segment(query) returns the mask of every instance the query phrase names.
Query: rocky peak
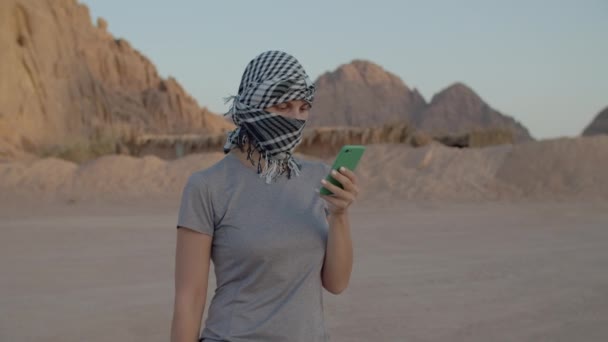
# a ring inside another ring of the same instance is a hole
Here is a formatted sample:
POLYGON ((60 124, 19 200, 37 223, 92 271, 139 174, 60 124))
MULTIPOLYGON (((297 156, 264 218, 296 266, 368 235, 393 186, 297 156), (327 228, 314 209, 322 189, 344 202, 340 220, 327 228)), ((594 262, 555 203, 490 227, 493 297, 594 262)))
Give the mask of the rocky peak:
POLYGON ((531 136, 525 127, 512 118, 493 109, 477 94, 468 86, 460 82, 454 83, 434 95, 428 105, 416 89, 411 89, 398 77, 372 62, 357 59, 340 66, 335 71, 325 73, 317 80, 318 94, 311 115, 311 127, 320 126, 349 126, 372 127, 394 122, 410 122, 414 128, 440 135, 462 135, 472 131, 492 128, 512 131, 516 141, 530 140, 531 136))
POLYGON ((334 71, 325 73, 318 78, 316 82, 318 89, 311 116, 311 126, 378 126, 388 122, 402 122, 407 121, 426 104, 424 99, 416 89, 412 90, 397 76, 385 70, 377 64, 368 61, 356 59, 347 64, 341 65, 334 71))
POLYGON ((399 82, 397 76, 386 71, 378 65, 372 62, 361 60, 353 60, 351 63, 343 65, 336 70, 337 79, 346 81, 363 83, 369 86, 384 85, 392 85, 399 82))
POLYGON ((597 135, 602 134, 608 134, 608 106, 601 111, 585 129, 583 132, 584 137, 585 136, 597 135))
POLYGON ((440 92, 434 95, 431 100, 430 105, 432 105, 446 101, 452 102, 456 102, 465 101, 473 103, 482 103, 483 101, 472 89, 463 83, 459 82, 456 82, 440 91, 440 92))
POLYGON ((501 113, 491 107, 476 93, 468 86, 457 81, 433 96, 430 103, 414 120, 416 128, 435 134, 464 134, 472 131, 490 128, 510 130, 514 135, 516 141, 524 141, 532 139, 527 129, 511 117, 501 113))

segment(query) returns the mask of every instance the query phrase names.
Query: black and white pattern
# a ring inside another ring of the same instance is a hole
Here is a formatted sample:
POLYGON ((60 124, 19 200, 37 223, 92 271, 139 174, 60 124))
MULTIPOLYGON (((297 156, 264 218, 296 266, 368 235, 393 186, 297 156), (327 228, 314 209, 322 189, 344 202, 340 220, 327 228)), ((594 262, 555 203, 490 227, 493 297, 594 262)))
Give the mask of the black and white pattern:
MULTIPOLYGON (((302 134, 306 121, 287 117, 267 111, 264 109, 278 104, 294 100, 303 100, 312 105, 315 91, 315 87, 299 62, 293 56, 281 51, 268 51, 259 55, 248 64, 243 74, 237 95, 228 97, 225 102, 232 100, 232 105, 226 115, 231 115, 233 121, 237 126, 236 130, 229 132, 223 152, 227 153, 238 144, 239 137, 244 137, 240 130, 246 130, 252 140, 251 145, 260 152, 260 157, 264 159, 265 167, 261 167, 262 160, 258 160, 258 173, 269 183, 279 175, 287 172, 289 178, 292 172, 297 176, 300 171, 300 166, 292 156, 292 152, 302 139, 302 134)), ((250 160, 251 153, 247 153, 250 160)))

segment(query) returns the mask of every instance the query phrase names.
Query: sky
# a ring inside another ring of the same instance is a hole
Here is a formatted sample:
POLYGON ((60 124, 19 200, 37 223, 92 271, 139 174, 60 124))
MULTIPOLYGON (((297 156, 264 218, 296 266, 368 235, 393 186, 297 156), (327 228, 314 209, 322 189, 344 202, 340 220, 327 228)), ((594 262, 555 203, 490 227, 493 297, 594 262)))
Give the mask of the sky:
POLYGON ((249 61, 264 50, 277 49, 291 53, 302 63, 312 79, 355 59, 369 60, 401 78, 408 87, 416 88, 428 102, 435 93, 455 82, 464 82, 492 107, 524 124, 536 139, 578 135, 608 103, 608 0, 561 1, 529 0, 498 1, 402 0, 347 1, 339 0, 276 1, 126 0, 80 0, 90 8, 93 21, 102 16, 109 24, 109 30, 115 37, 127 40, 154 63, 162 77, 173 76, 202 105, 217 113, 227 111, 222 98, 236 93, 243 70, 249 61))

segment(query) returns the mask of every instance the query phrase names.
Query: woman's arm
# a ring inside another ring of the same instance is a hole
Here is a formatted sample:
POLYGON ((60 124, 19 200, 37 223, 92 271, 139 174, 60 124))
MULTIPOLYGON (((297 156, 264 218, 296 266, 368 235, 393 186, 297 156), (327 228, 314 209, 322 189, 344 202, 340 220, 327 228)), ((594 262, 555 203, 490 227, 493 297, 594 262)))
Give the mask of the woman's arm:
POLYGON ((347 288, 352 271, 353 263, 353 250, 348 213, 348 208, 354 201, 358 195, 359 191, 354 173, 346 168, 341 168, 339 172, 332 171, 332 176, 341 183, 344 189, 323 180, 321 184, 334 194, 332 195, 320 195, 329 203, 329 215, 328 217, 329 229, 325 258, 322 270, 322 282, 324 287, 330 292, 334 294, 339 294, 347 288))
POLYGON ((175 262, 175 287, 174 310, 171 328, 171 342, 198 342, 202 318, 206 301, 212 239, 210 235, 194 231, 181 226, 177 231, 175 262))
POLYGON ((326 250, 326 254, 322 270, 322 282, 324 287, 330 292, 334 294, 339 294, 347 288, 352 270, 353 260, 353 251, 348 214, 330 214, 328 218, 329 226, 329 230, 326 250))

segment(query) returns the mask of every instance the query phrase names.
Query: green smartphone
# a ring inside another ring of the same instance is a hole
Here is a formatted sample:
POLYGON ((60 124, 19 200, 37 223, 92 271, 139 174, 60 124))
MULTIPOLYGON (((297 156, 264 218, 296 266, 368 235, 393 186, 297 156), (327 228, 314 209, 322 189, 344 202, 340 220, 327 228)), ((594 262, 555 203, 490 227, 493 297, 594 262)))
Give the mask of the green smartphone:
MULTIPOLYGON (((352 171, 354 171, 360 160, 365 150, 365 146, 361 145, 344 145, 341 149, 336 158, 332 166, 332 170, 337 170, 341 167, 344 167, 352 171)), ((326 178, 327 181, 341 188, 343 188, 340 182, 335 179, 329 173, 326 178)), ((320 194, 325 195, 329 195, 334 194, 324 187, 321 187, 320 194)))

